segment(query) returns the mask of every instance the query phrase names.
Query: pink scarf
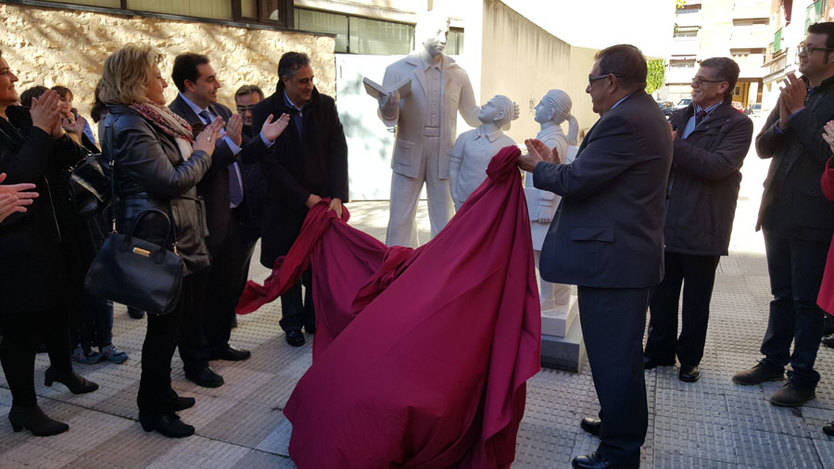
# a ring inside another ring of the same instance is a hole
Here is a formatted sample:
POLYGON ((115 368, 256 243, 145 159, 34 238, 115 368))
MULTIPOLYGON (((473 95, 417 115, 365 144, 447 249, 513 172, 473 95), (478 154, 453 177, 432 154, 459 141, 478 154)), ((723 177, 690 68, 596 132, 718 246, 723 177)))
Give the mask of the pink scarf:
POLYGON ((182 118, 163 106, 159 106, 149 103, 133 103, 129 107, 153 123, 165 133, 175 138, 182 138, 190 143, 194 140, 191 126, 182 118))

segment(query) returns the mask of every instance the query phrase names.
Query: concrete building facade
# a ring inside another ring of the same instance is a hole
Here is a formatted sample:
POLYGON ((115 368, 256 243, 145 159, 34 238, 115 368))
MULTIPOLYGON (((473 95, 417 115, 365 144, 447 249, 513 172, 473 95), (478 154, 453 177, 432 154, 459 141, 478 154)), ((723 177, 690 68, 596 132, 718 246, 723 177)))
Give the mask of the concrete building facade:
POLYGON ((740 76, 734 92, 733 101, 746 108, 762 101, 762 78, 768 43, 771 5, 769 0, 689 0, 677 7, 672 42, 672 49, 666 71, 664 99, 676 102, 691 95, 690 81, 697 71, 699 62, 710 57, 721 56, 733 58, 740 65, 740 76))

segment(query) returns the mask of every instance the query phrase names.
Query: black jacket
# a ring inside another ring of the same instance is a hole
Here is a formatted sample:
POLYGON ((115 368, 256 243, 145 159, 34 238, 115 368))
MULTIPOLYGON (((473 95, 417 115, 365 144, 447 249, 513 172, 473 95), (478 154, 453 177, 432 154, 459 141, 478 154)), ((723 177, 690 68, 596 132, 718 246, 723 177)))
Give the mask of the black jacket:
POLYGON ((791 118, 786 127, 780 132, 777 128, 779 117, 778 105, 772 112, 756 139, 756 148, 760 158, 772 158, 764 188, 757 225, 782 236, 815 241, 829 241, 834 233, 834 203, 825 199, 820 189, 820 180, 826 161, 832 152, 821 136, 823 125, 834 118, 834 77, 830 77, 819 85, 807 99, 804 109, 791 118))
POLYGON ((11 215, 0 224, 0 315, 42 311, 58 306, 66 306, 69 282, 68 250, 73 250, 78 219, 72 211, 68 188, 68 169, 86 153, 67 136, 56 140, 40 129, 33 126, 27 109, 11 105, 6 111, 9 121, 0 119, 0 171, 8 174, 4 184, 35 183, 40 196, 28 209, 28 213, 11 215))
MULTIPOLYGON (((120 105, 110 105, 101 142, 105 157, 114 162, 114 184, 118 203, 116 209, 117 227, 122 232, 132 227, 137 216, 146 210, 154 208, 167 213, 174 224, 177 250, 186 263, 186 273, 192 273, 209 266, 209 258, 205 239, 209 230, 206 225, 204 202, 197 196, 196 186, 210 168, 212 157, 203 151, 194 151, 187 161, 182 157, 176 140, 128 107, 120 105)), ((147 216, 142 222, 135 233, 140 238, 162 244, 168 235, 163 218, 147 216)))
MULTIPOLYGON (((209 231, 208 244, 213 247, 221 244, 228 234, 228 227, 232 220, 232 212, 230 207, 229 178, 228 168, 236 159, 241 163, 245 160, 250 163, 257 162, 259 156, 266 152, 266 147, 259 138, 249 140, 242 144, 240 153, 236 156, 224 139, 218 140, 212 158, 212 164, 209 170, 197 187, 198 193, 205 201, 206 207, 206 218, 209 231)), ((179 95, 169 106, 169 109, 184 119, 196 129, 201 129, 204 125, 202 121, 179 95)), ((227 122, 232 115, 231 110, 219 103, 213 103, 209 107, 213 113, 227 122)), ((244 178, 244 204, 249 192, 244 178)), ((243 176, 243 169, 241 164, 241 171, 243 176)))
POLYGON ((665 231, 665 247, 667 251, 694 255, 718 256, 727 254, 741 179, 740 169, 751 144, 753 128, 752 121, 727 103, 723 103, 706 116, 686 139, 681 138, 684 128, 694 112, 694 104, 675 112, 670 119, 672 126, 677 129, 678 136, 674 141, 673 161, 667 191, 665 231))
MULTIPOLYGON (((344 202, 348 202, 347 145, 334 100, 314 89, 311 101, 304 106, 302 117, 303 136, 300 135, 292 118, 287 128, 261 159, 261 165, 268 189, 262 242, 261 263, 271 269, 276 258, 287 253, 298 234, 307 212, 306 201, 311 193, 324 197, 339 198, 344 202)), ((275 93, 256 105, 253 111, 253 127, 259 130, 271 113, 276 120, 283 113, 294 114, 295 110, 288 107, 285 102, 283 85, 280 81, 275 93)))

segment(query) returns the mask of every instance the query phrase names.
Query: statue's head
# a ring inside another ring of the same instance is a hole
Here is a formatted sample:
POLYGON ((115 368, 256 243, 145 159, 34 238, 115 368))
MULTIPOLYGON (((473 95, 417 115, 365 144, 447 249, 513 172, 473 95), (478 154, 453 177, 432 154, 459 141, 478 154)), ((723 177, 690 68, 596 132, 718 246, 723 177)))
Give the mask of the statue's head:
POLYGON ((415 38, 417 43, 422 45, 431 57, 435 57, 443 53, 445 49, 449 24, 449 17, 433 11, 431 11, 424 14, 419 18, 415 28, 415 38))
POLYGON ((500 129, 505 129, 509 128, 511 121, 516 118, 514 110, 515 105, 512 100, 503 95, 497 95, 481 107, 478 117, 481 122, 488 123, 495 123, 500 129))
POLYGON ((552 121, 559 124, 565 121, 570 115, 572 104, 570 97, 563 90, 553 89, 547 92, 535 108, 535 121, 541 124, 552 121))

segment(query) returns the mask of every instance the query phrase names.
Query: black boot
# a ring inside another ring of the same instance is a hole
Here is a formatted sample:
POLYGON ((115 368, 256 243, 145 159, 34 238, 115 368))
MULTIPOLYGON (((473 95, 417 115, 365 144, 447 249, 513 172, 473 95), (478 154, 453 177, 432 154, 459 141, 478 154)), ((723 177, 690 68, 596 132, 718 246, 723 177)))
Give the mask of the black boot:
POLYGON ((25 428, 37 436, 49 436, 59 434, 68 430, 69 426, 65 423, 50 419, 36 404, 31 407, 13 406, 9 414, 9 419, 14 431, 18 432, 25 428))
POLYGON ((193 435, 195 430, 193 426, 183 423, 177 415, 173 412, 166 414, 144 414, 140 412, 139 419, 142 427, 147 433, 155 430, 165 436, 173 438, 178 438, 187 437, 193 435))
POLYGON ((98 384, 91 382, 71 371, 68 373, 58 373, 55 368, 51 367, 45 371, 45 386, 51 386, 56 381, 65 385, 74 394, 80 394, 92 392, 99 388, 98 384))

